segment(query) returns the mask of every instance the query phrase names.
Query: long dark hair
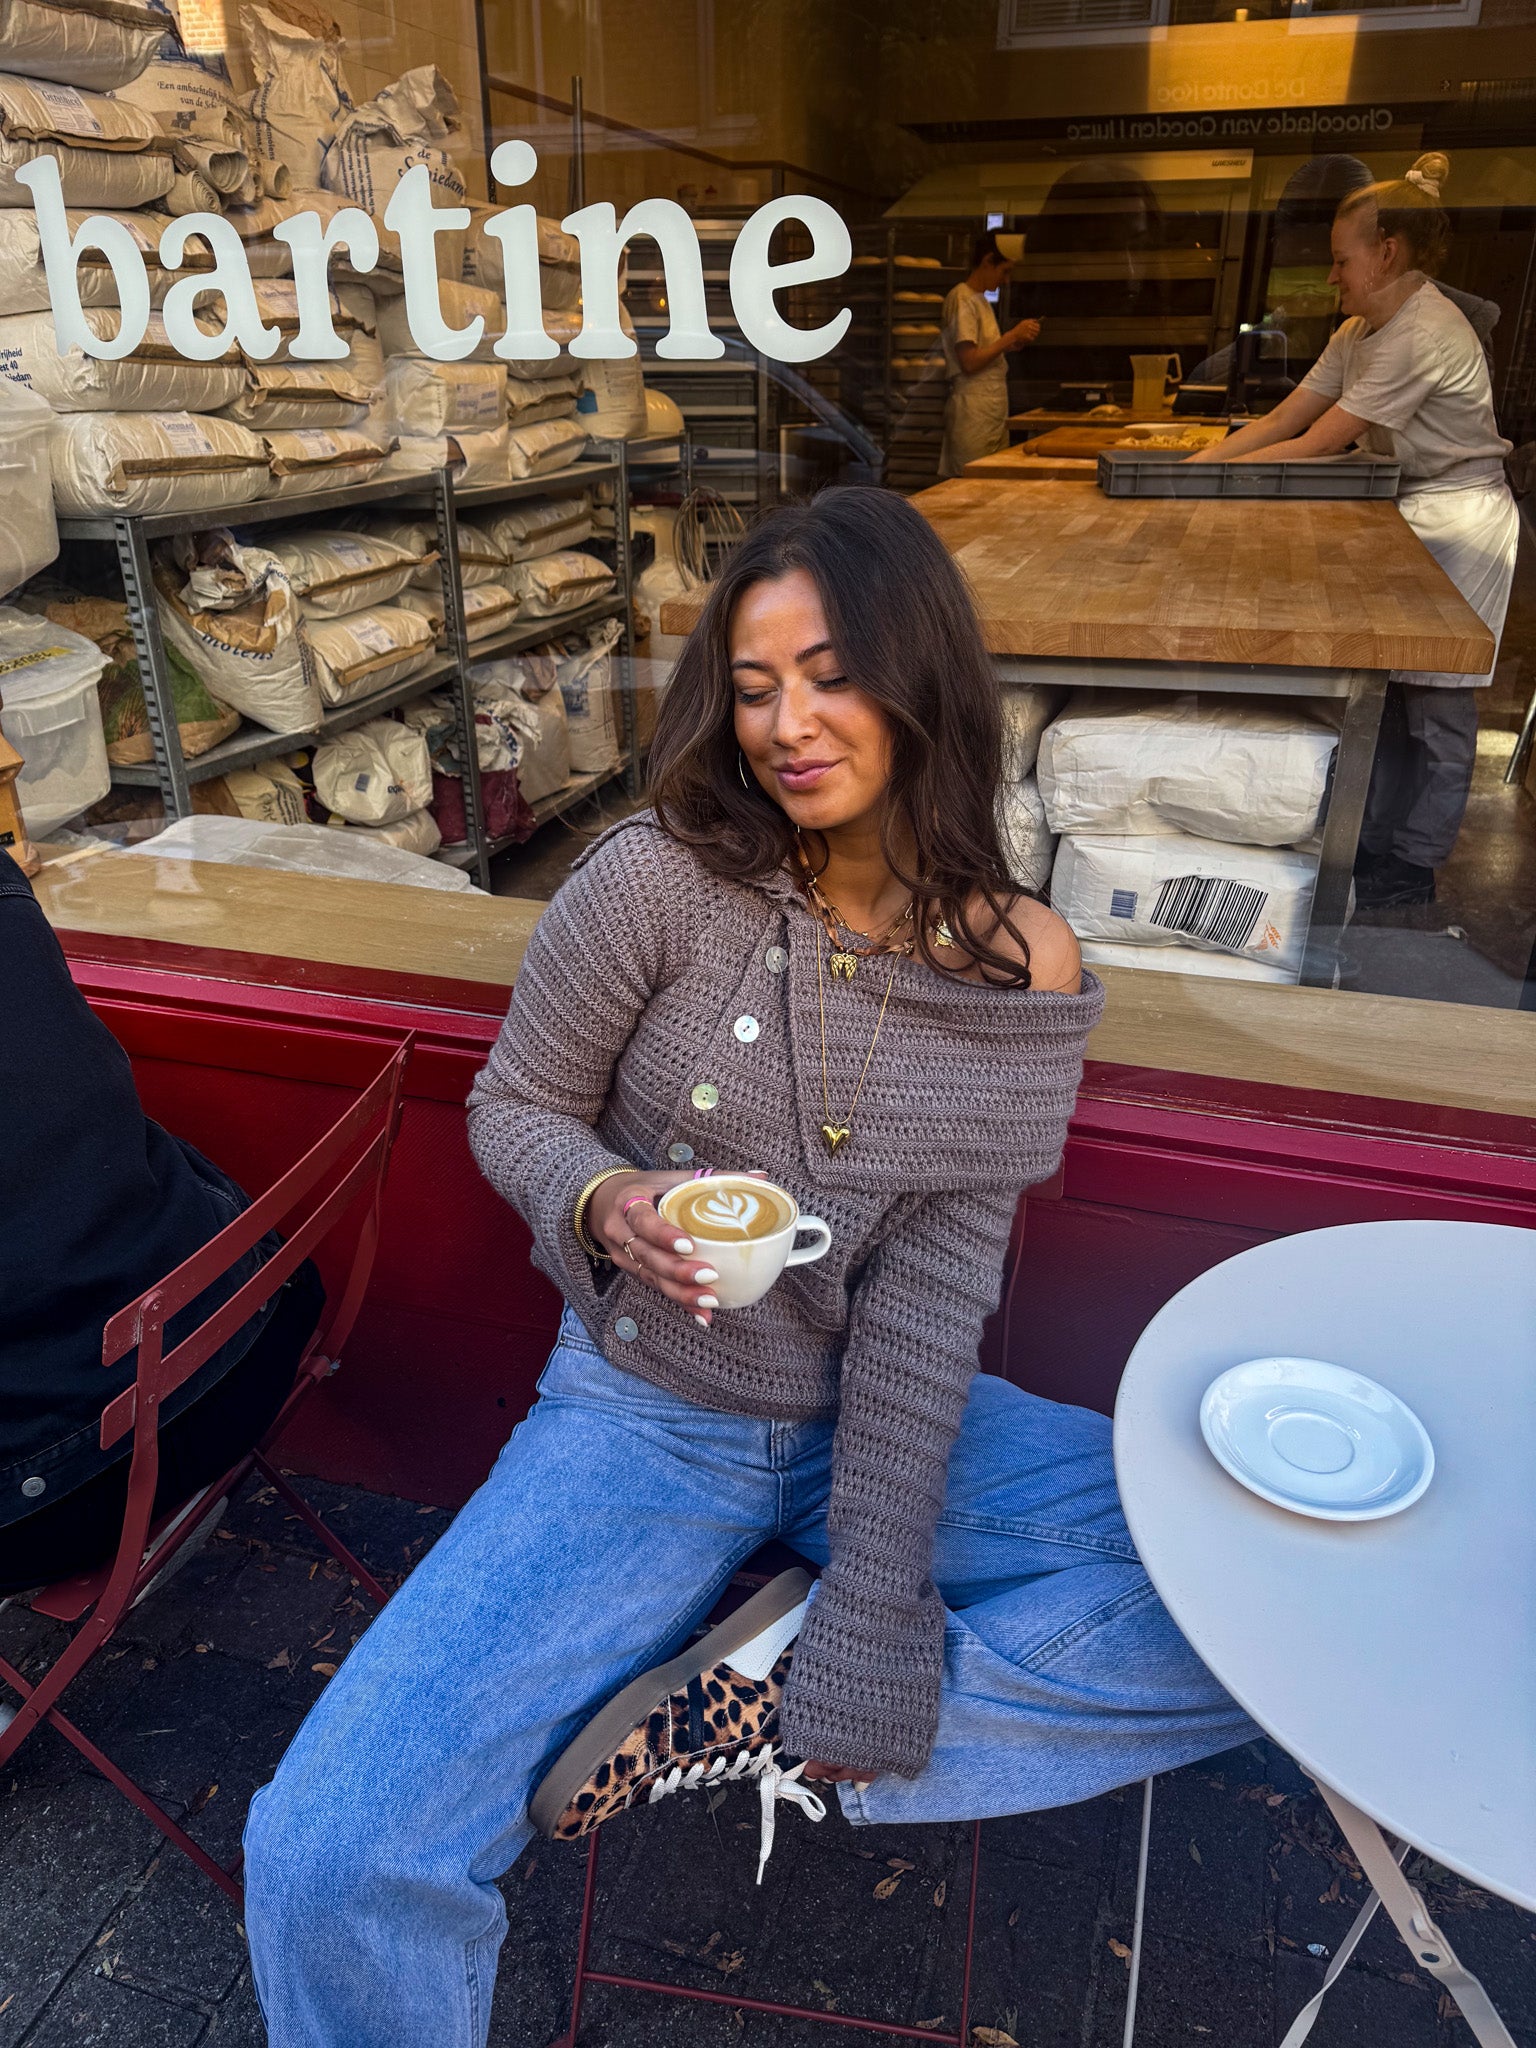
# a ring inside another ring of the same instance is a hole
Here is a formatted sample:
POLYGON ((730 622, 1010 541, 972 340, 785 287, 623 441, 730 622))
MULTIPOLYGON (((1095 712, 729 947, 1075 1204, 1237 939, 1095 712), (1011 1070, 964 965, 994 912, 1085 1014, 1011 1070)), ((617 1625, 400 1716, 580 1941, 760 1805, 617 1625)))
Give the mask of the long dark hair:
MULTIPOLYGON (((749 586, 805 570, 816 584, 843 674, 885 713, 891 731, 892 765, 881 837, 885 860, 916 898, 917 950, 936 971, 954 973, 931 947, 930 926, 940 918, 990 983, 1028 987, 1028 944, 1008 913, 1019 891, 1009 877, 994 810, 1002 766, 1002 721, 999 688, 964 580, 927 520, 896 494, 870 487, 839 487, 763 516, 730 554, 715 581, 663 696, 650 762, 650 792, 661 825, 719 875, 751 881, 779 869, 796 850, 796 827, 752 777, 743 782, 735 733, 729 633, 736 604, 749 586), (1001 925, 1024 953, 1022 964, 989 942, 1001 925), (978 895, 990 920, 979 930, 973 905, 978 895)), ((806 834, 813 866, 825 862, 815 834, 806 834)))

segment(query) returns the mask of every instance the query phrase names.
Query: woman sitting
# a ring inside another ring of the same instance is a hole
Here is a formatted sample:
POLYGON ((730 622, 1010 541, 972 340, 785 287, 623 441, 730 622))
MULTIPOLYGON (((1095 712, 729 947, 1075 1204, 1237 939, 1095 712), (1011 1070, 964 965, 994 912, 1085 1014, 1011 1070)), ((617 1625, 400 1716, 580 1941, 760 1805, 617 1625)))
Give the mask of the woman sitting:
POLYGON ((533 1228, 536 1259, 570 1304, 537 1401, 483 1486, 348 1658, 251 1811, 246 1919, 271 2048, 402 2048, 485 2041, 505 1914, 496 1882, 540 1825, 560 1837, 699 1781, 743 1778, 816 1814, 829 1781, 854 1822, 1004 1814, 1078 1799, 1229 1746, 1254 1732, 1176 1631, 1138 1563, 1116 1500, 1108 1420, 976 1374, 1021 1191, 1055 1171, 1101 994, 1063 921, 1009 885, 993 814, 1001 764, 1000 695, 960 576, 930 528, 900 497, 853 488, 768 516, 727 560, 668 688, 652 756, 654 807, 596 843, 536 928, 501 1035, 471 1097, 470 1139, 485 1173, 533 1228), (668 1190, 707 1169, 762 1173, 831 1226, 829 1254, 792 1268, 753 1306, 722 1310, 718 1268, 657 1209, 668 1190), (738 1566, 775 1536, 823 1569, 808 1610, 804 1574, 788 1573, 732 1622, 691 1640, 738 1566))
MULTIPOLYGON (((104 1451, 98 1439, 102 1410, 135 1377, 136 1353, 103 1370, 103 1332, 108 1319, 196 1252, 249 1205, 241 1190, 197 1151, 144 1116, 127 1056, 75 987, 61 948, 19 867, 0 852, 0 958, 4 963, 5 1029, 0 1034, 0 1103, 4 1104, 8 1200, 0 1234, 0 1597, 91 1570, 113 1557, 123 1526, 131 1437, 104 1451)), ((164 1405, 155 1515, 169 1512, 229 1468, 268 1428, 285 1399, 325 1298, 316 1271, 308 1263, 164 1405)), ((166 1350, 200 1325, 255 1272, 275 1241, 256 1248, 169 1324, 166 1350)))

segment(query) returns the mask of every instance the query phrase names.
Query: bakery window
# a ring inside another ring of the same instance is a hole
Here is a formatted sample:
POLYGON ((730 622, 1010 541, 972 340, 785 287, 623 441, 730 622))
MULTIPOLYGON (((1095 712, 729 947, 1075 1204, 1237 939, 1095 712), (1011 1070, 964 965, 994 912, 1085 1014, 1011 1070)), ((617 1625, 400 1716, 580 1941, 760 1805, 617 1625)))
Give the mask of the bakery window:
POLYGON ((1015 878, 1056 905, 1115 994, 1099 1049, 1115 1067, 1528 1113, 1536 925, 1536 454, 1536 29, 1511 1, 1333 8, 1318 0, 1015 0, 861 10, 533 0, 332 0, 13 0, 0 21, 0 731, 0 832, 72 939, 259 977, 393 974, 401 991, 473 986, 503 1001, 529 925, 594 827, 641 804, 656 710, 711 573, 747 524, 778 501, 839 482, 906 494, 965 565, 996 666, 1009 742, 999 821, 1015 878))

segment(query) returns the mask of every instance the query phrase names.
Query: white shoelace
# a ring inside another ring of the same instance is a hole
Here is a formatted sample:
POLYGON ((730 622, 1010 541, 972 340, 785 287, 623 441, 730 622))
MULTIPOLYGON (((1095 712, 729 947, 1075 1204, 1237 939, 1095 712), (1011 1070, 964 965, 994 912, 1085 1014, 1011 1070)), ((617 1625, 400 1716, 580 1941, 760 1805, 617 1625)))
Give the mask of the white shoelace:
POLYGON ((761 1804, 760 1856, 757 1879, 759 1885, 772 1851, 776 1826, 776 1804, 781 1800, 794 1805, 813 1822, 820 1822, 826 1815, 826 1803, 802 1782, 803 1762, 786 1771, 778 1761, 780 1750, 771 1744, 754 1753, 743 1749, 728 1763, 724 1756, 718 1757, 710 1767, 697 1762, 685 1770, 680 1764, 655 1779, 646 1803, 653 1804, 677 1792, 708 1788, 730 1781, 757 1778, 761 1804))

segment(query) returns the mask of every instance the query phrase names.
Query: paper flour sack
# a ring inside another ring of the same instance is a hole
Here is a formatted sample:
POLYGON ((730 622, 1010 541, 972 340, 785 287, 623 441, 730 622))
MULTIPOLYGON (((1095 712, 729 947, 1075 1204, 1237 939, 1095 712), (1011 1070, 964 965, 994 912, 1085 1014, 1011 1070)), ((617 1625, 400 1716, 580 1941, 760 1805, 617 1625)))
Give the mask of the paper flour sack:
POLYGON ((262 548, 239 544, 226 529, 216 529, 158 544, 152 552, 154 594, 163 636, 181 653, 213 696, 269 730, 285 734, 311 731, 319 722, 320 701, 295 595, 281 562, 262 548))
POLYGON ((1095 837, 1062 835, 1051 879, 1051 902, 1080 937, 1142 945, 1183 945, 1260 960, 1288 971, 1300 969, 1317 870, 1316 857, 1288 850, 1217 843, 1180 834, 1161 836, 1095 837))
POLYGON ((222 511, 238 502, 265 497, 270 481, 267 457, 260 441, 246 429, 218 417, 180 412, 86 412, 56 415, 49 439, 55 504, 60 515, 86 518, 119 511, 153 513, 217 507, 222 511))
POLYGON ((354 104, 345 78, 341 38, 311 34, 257 4, 240 8, 240 21, 256 84, 245 105, 255 127, 260 156, 286 164, 296 190, 321 186, 323 161, 342 118, 354 104))
POLYGON ((388 717, 372 720, 317 747, 311 764, 316 793, 330 811, 351 823, 373 826, 396 824, 429 805, 432 793, 431 761, 424 735, 388 717))
POLYGON ((90 5, 88 0, 0 0, 0 58, 7 70, 28 78, 105 91, 125 86, 138 77, 160 47, 169 23, 166 14, 128 0, 105 0, 105 4, 90 5))
POLYGON ((33 192, 15 178, 15 171, 44 155, 56 158, 65 207, 89 209, 129 209, 151 205, 168 192, 177 174, 171 142, 147 111, 108 96, 34 78, 0 75, 0 206, 32 208, 33 192))
POLYGON ((403 546, 380 535, 346 530, 319 529, 280 533, 269 543, 298 594, 305 617, 338 616, 394 601, 426 566, 437 562, 435 551, 403 546))
POLYGON ((398 605, 385 605, 334 618, 317 618, 307 622, 306 630, 316 663, 323 702, 331 706, 369 697, 397 681, 426 669, 434 661, 434 633, 430 621, 398 605))
MULTIPOLYGON (((60 354, 52 313, 38 312, 0 317, 0 375, 33 391, 57 412, 107 411, 206 412, 228 404, 244 383, 244 370, 236 358, 210 363, 188 362, 171 346, 159 314, 152 314, 146 334, 129 356, 115 359, 92 358, 76 345, 60 354)), ((120 323, 116 308, 85 307, 86 325, 103 341, 114 338, 120 323)))

